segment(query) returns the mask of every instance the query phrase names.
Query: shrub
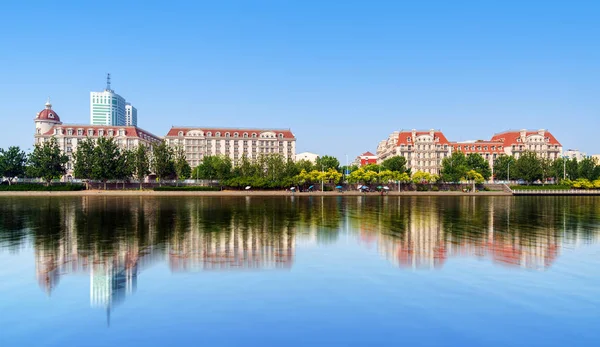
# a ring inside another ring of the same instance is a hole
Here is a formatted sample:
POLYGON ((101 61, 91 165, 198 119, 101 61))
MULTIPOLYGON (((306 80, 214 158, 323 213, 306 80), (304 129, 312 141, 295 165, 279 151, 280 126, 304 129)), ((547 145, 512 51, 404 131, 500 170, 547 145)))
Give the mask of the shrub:
POLYGON ((431 189, 432 191, 436 192, 440 190, 438 186, 432 186, 431 189))
POLYGON ((85 185, 81 184, 61 184, 46 186, 45 184, 29 183, 27 184, 1 185, 0 186, 0 191, 78 191, 85 190, 85 185))
POLYGON ((220 191, 221 189, 220 187, 210 186, 182 186, 178 187, 172 186, 163 186, 161 187, 154 187, 153 190, 156 191, 220 191))

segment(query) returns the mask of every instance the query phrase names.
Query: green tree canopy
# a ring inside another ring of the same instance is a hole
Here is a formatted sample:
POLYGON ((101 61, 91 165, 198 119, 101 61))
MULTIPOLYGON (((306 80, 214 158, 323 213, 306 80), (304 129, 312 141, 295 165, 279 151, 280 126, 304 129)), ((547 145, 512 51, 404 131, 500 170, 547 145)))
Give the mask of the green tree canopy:
POLYGON ((578 165, 579 169, 579 178, 583 178, 592 181, 598 178, 595 175, 595 170, 596 164, 592 158, 588 157, 580 161, 578 165))
POLYGON ((447 157, 442 160, 441 179, 446 182, 460 182, 463 177, 465 177, 468 167, 467 159, 463 153, 459 151, 452 153, 452 156, 447 157))
POLYGON ((144 180, 149 173, 150 175, 150 162, 148 154, 148 149, 144 144, 139 144, 133 153, 134 158, 133 159, 133 175, 138 181, 139 179, 140 189, 142 189, 142 185, 144 180))
POLYGON ((34 149, 29 158, 29 163, 30 175, 34 177, 40 177, 49 185, 53 179, 60 179, 66 172, 66 168, 65 166, 68 161, 68 157, 62 153, 57 141, 53 136, 51 139, 45 141, 41 144, 36 144, 34 149))
POLYGON ((336 169, 334 170, 339 171, 340 164, 338 159, 332 156, 326 155, 323 156, 318 158, 316 162, 315 169, 319 170, 323 170, 326 171, 331 168, 336 169))
POLYGON ((173 157, 173 151, 171 147, 163 140, 162 142, 153 146, 152 151, 152 155, 151 166, 154 173, 157 177, 159 181, 159 183, 166 178, 175 174, 174 162, 173 157))
POLYGON ((566 171, 567 179, 572 180, 577 180, 579 177, 579 167, 578 162, 576 158, 571 158, 573 159, 567 159, 566 162, 566 171))
POLYGON ((489 163, 483 156, 478 153, 474 153, 466 156, 466 165, 469 170, 473 170, 480 174, 484 179, 484 180, 488 180, 492 174, 491 169, 489 163))
POLYGON ((25 164, 27 160, 26 153, 16 146, 12 146, 7 149, 9 150, 0 149, 0 177, 6 177, 10 185, 15 177, 24 175, 25 171, 25 164))
POLYGON ((385 160, 381 163, 381 167, 386 170, 401 172, 406 172, 406 159, 402 156, 394 156, 385 160))
POLYGON ((509 176, 509 170, 513 170, 511 175, 513 178, 516 177, 516 161, 514 157, 505 155, 500 155, 496 160, 494 164, 494 175, 497 180, 505 180, 509 179, 508 174, 509 176), (509 167, 510 164, 510 169, 509 167))
POLYGON ((516 176, 524 180, 528 183, 534 182, 543 178, 543 172, 540 161, 536 154, 533 152, 527 151, 522 153, 516 161, 516 166, 515 170, 516 176))
POLYGON ((191 168, 186 158, 185 151, 183 146, 178 146, 174 152, 174 167, 177 178, 177 180, 181 180, 190 177, 191 173, 191 168))
POLYGON ((113 137, 98 137, 94 152, 94 163, 92 173, 94 179, 102 181, 104 184, 104 189, 106 189, 106 181, 111 180, 118 178, 120 167, 123 163, 121 161, 121 151, 113 137))
POLYGON ((94 140, 90 138, 86 138, 86 139, 79 141, 77 145, 77 148, 74 154, 74 177, 80 179, 93 179, 93 172, 95 156, 94 152, 95 144, 94 140))

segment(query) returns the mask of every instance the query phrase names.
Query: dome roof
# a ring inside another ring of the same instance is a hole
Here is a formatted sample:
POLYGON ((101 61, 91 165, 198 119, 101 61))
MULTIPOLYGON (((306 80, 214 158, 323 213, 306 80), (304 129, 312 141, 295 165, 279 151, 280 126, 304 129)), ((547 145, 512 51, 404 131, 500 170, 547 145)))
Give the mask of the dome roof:
POLYGON ((37 114, 36 120, 47 120, 51 121, 60 122, 60 119, 57 113, 54 110, 53 111, 49 99, 45 105, 45 109, 44 109, 37 114))

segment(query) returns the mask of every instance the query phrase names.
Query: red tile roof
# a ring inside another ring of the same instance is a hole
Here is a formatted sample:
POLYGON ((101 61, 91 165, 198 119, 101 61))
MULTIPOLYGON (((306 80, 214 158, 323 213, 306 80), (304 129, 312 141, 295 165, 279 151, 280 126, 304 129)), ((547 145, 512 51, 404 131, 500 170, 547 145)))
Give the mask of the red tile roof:
MULTIPOLYGON (((508 131, 496 134, 492 137, 492 141, 500 141, 505 143, 505 146, 510 145, 517 144, 517 138, 521 137, 521 132, 518 130, 511 130, 513 131, 508 131)), ((549 142, 548 143, 552 145, 557 145, 562 146, 556 139, 549 131, 543 130, 543 138, 548 138, 549 142)), ((533 135, 541 135, 538 131, 526 130, 525 133, 526 137, 533 135)))
POLYGON ((368 151, 360 155, 361 157, 372 156, 370 157, 375 156, 374 154, 368 151))
POLYGON ((49 120, 53 121, 60 122, 60 119, 58 115, 54 110, 47 108, 39 112, 36 117, 36 120, 49 120))
POLYGON ((216 128, 194 127, 172 127, 169 131, 166 137, 178 137, 181 130, 185 136, 187 132, 194 130, 198 130, 207 133, 211 131, 213 138, 217 132, 220 132, 222 137, 224 137, 225 133, 229 133, 232 137, 236 131, 241 137, 243 133, 247 133, 250 138, 254 132, 258 136, 264 132, 272 132, 276 134, 283 134, 283 138, 288 139, 294 139, 295 137, 291 130, 287 129, 260 129, 238 128, 216 128))
MULTIPOLYGON (((410 144, 414 144, 415 140, 414 138, 411 138, 411 141, 408 141, 408 138, 412 137, 412 131, 401 131, 398 136, 398 140, 396 146, 410 144)), ((445 144, 449 144, 449 142, 445 136, 441 131, 434 131, 433 134, 435 139, 436 137, 440 140, 436 143, 445 144)), ((416 131, 415 134, 416 137, 423 135, 430 135, 430 131, 416 131)))
POLYGON ((109 130, 114 130, 114 136, 118 136, 118 130, 125 130, 125 137, 132 138, 140 138, 142 133, 156 140, 161 140, 161 138, 149 132, 137 127, 133 126, 120 126, 98 125, 89 125, 67 124, 58 124, 53 126, 51 129, 42 135, 54 135, 54 129, 62 128, 66 132, 67 129, 73 129, 73 136, 77 136, 77 130, 83 129, 83 136, 88 136, 88 130, 93 130, 94 132, 93 136, 98 136, 98 130, 105 130, 105 135, 107 135, 109 130))
POLYGON ((504 144, 500 141, 487 141, 479 140, 474 142, 465 142, 461 143, 457 142, 451 142, 450 144, 453 150, 461 151, 466 154, 471 153, 495 153, 504 154, 504 144))

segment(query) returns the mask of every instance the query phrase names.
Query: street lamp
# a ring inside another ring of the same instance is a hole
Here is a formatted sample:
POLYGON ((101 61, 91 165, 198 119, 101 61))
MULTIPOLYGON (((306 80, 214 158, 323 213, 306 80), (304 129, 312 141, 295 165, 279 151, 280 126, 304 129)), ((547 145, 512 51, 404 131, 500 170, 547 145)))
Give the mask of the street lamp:
POLYGON ((507 180, 510 184, 510 160, 508 160, 508 165, 507 176, 507 180))

